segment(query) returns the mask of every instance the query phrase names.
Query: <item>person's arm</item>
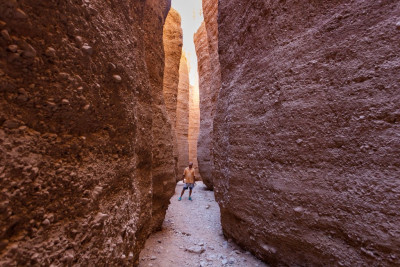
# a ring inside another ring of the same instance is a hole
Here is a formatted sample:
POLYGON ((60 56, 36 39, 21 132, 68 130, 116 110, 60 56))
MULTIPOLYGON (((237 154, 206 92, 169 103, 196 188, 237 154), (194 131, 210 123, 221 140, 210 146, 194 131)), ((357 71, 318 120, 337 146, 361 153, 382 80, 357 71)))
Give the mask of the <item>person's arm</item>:
POLYGON ((185 168, 183 175, 182 176, 182 180, 184 180, 186 171, 186 170, 185 168))

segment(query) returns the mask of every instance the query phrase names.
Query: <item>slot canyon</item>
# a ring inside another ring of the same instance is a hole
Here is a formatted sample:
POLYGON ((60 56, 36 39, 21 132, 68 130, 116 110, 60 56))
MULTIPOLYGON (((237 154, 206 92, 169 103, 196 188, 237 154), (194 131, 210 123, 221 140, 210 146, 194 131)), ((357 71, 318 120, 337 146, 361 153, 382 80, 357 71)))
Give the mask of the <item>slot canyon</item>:
POLYGON ((396 0, 308 1, 272 0, 203 0, 191 1, 165 0, 67 0, 63 1, 1 0, 0 9, 0 266, 340 266, 400 266, 400 2, 396 0), (192 161, 197 182, 190 202, 186 191, 184 198, 177 200, 183 187, 182 172, 192 161), (187 17, 197 20, 195 30, 187 36, 187 17), (201 7, 196 12, 190 8, 196 1, 201 7), (189 36, 193 50, 184 41, 189 36), (181 2, 190 7, 182 12, 181 2))

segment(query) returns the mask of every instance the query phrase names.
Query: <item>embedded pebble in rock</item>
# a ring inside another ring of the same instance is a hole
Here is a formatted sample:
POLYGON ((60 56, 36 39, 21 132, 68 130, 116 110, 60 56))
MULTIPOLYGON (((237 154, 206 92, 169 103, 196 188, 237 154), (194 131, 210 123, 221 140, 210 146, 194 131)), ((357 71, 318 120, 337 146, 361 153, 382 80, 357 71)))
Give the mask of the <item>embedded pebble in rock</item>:
POLYGON ((36 57, 37 52, 36 51, 31 45, 27 44, 26 44, 24 48, 24 50, 22 54, 24 57, 28 58, 32 58, 36 57))
POLYGON ((7 48, 7 50, 14 53, 17 52, 18 48, 18 46, 16 45, 9 45, 7 48))
POLYGON ((28 17, 26 13, 24 11, 19 8, 18 7, 15 11, 15 15, 14 15, 16 19, 27 19, 28 17))
POLYGON ((84 44, 81 49, 82 49, 82 51, 89 55, 92 55, 93 53, 93 48, 87 44, 84 44))
POLYGON ((117 75, 113 75, 114 82, 115 81, 118 83, 120 83, 122 80, 121 76, 117 75))
POLYGON ((56 56, 56 50, 54 48, 50 47, 48 47, 45 52, 45 55, 51 58, 57 57, 56 56))
POLYGON ((1 34, 3 38, 7 41, 11 41, 11 38, 7 30, 5 29, 1 31, 1 34))

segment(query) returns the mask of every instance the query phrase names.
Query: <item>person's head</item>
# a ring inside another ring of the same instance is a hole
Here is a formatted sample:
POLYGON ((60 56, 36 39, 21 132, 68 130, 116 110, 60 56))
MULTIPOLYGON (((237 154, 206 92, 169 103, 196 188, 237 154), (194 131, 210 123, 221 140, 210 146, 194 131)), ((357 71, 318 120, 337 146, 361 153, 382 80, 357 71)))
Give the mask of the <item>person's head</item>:
POLYGON ((193 167, 193 163, 191 162, 189 162, 189 168, 192 168, 193 167))

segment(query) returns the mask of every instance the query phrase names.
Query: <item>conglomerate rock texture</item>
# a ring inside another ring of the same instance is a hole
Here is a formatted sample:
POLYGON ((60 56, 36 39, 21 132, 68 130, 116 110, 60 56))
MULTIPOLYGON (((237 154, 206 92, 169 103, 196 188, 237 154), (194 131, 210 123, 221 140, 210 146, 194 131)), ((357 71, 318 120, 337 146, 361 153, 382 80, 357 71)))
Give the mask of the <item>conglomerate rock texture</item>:
POLYGON ((175 131, 176 121, 177 103, 179 79, 179 69, 183 43, 183 35, 181 25, 181 18, 178 12, 172 8, 171 8, 165 21, 163 33, 163 38, 165 57, 165 61, 163 85, 163 90, 165 103, 172 129, 174 141, 174 149, 175 171, 178 174, 178 154, 177 139, 175 131))
POLYGON ((213 168, 212 147, 213 131, 213 120, 215 112, 216 103, 221 85, 221 75, 218 50, 218 0, 202 0, 204 19, 204 26, 202 25, 195 36, 196 52, 199 59, 199 71, 204 74, 199 74, 200 78, 200 120, 200 132, 198 144, 198 160, 200 173, 204 182, 209 189, 213 189, 213 176, 212 172, 213 168))
POLYGON ((400 2, 395 0, 379 1, 264 1, 220 0, 218 17, 219 47, 222 81, 214 123, 214 160, 215 168, 214 189, 221 208, 224 233, 272 265, 303 266, 400 266, 400 69, 400 2))
POLYGON ((189 145, 188 141, 189 121, 189 68, 186 56, 184 52, 183 52, 181 57, 179 71, 179 78, 178 91, 177 102, 176 121, 176 125, 175 129, 177 138, 178 158, 178 166, 177 181, 182 180, 182 174, 184 170, 188 166, 189 160, 189 145))
POLYGON ((189 162, 192 162, 195 169, 195 174, 196 180, 201 180, 200 175, 198 169, 197 150, 197 146, 200 126, 200 121, 199 98, 199 87, 196 85, 190 85, 189 92, 189 127, 188 132, 189 154, 189 162))
POLYGON ((162 39, 163 23, 170 6, 170 1, 93 1, 69 0, 61 1, 5 0, 0 2, 0 177, 0 266, 52 265, 115 266, 134 265, 145 240, 152 230, 159 227, 169 198, 173 195, 175 182, 171 131, 162 97, 162 82, 164 63, 162 39))

